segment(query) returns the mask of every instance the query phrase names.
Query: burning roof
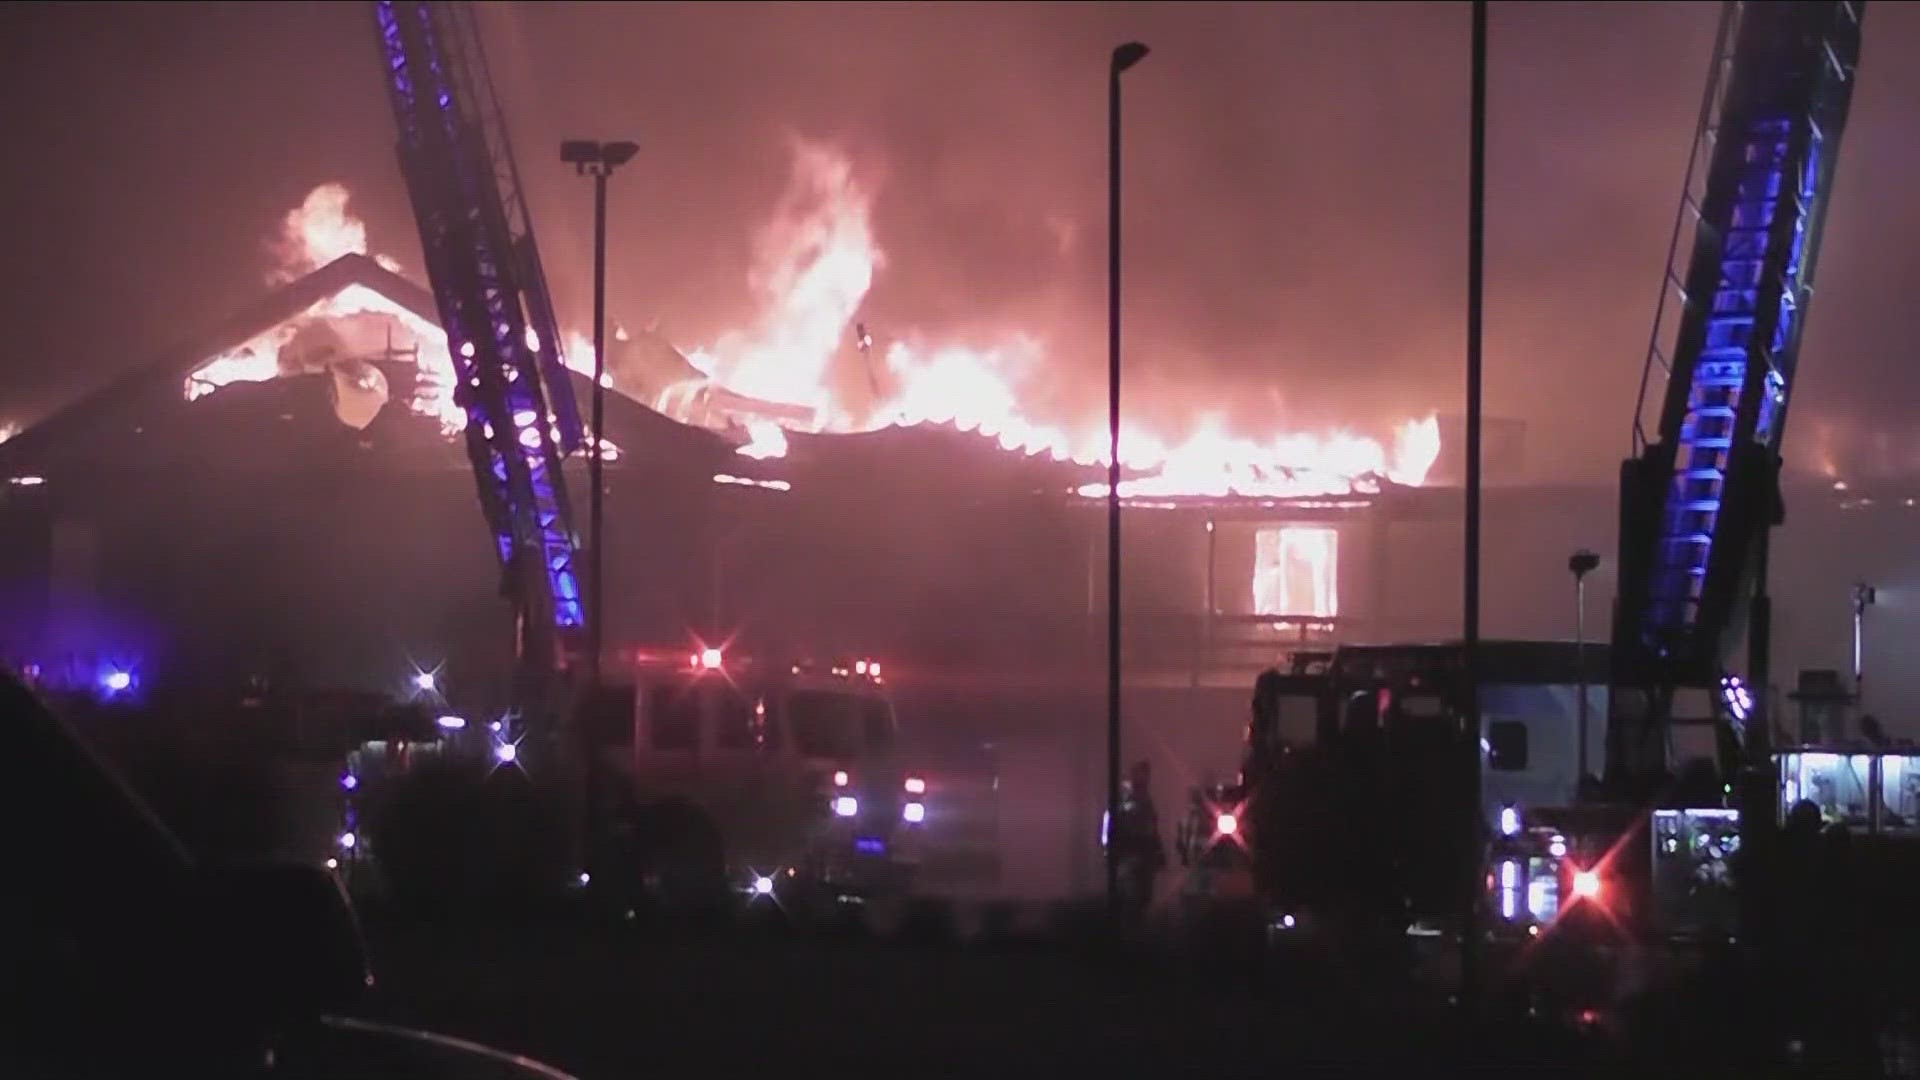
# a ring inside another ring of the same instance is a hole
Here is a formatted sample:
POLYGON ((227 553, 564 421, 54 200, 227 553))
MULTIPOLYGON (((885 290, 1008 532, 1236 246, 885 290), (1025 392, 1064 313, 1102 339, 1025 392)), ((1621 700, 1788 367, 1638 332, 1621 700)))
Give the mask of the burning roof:
MULTIPOLYGON (((758 319, 704 348, 680 350, 657 332, 616 329, 607 360, 608 420, 601 451, 611 462, 645 444, 647 459, 719 460, 716 476, 776 489, 814 468, 842 475, 902 470, 907 459, 926 463, 919 480, 948 479, 955 466, 1087 496, 1103 496, 1108 437, 1104 425, 1037 420, 1026 408, 1026 388, 1046 365, 1044 340, 1012 331, 987 346, 908 332, 877 350, 860 312, 884 258, 872 231, 870 194, 857 184, 844 156, 819 146, 797 143, 792 187, 761 236, 749 280, 762 300, 758 319)), ((321 391, 342 428, 366 441, 404 416, 436 423, 443 437, 459 433, 467 419, 452 397, 453 368, 431 295, 384 256, 369 256, 365 226, 348 212, 345 189, 323 184, 285 218, 272 282, 290 282, 213 333, 8 442, 0 459, 38 460, 54 446, 106 428, 135 400, 163 393, 192 403, 261 398, 237 386, 286 380, 321 391)), ((1183 438, 1171 441, 1131 424, 1121 428, 1122 494, 1134 499, 1291 499, 1336 497, 1423 482, 1440 449, 1435 418, 1401 422, 1385 442, 1346 431, 1255 437, 1236 434, 1219 418, 1200 417, 1183 438)), ((584 335, 569 331, 560 345, 570 369, 591 374, 594 350, 584 335)))
MULTIPOLYGON (((196 447, 216 454, 234 443, 232 430, 216 436, 204 429, 258 423, 294 424, 296 441, 309 447, 331 438, 346 447, 410 445, 449 467, 465 467, 464 457, 447 437, 440 383, 421 360, 440 333, 430 292, 364 254, 349 252, 267 294, 228 320, 0 444, 0 466, 13 474, 41 475, 80 465, 158 465, 195 457, 196 447), (376 390, 381 401, 370 411, 352 395, 376 390), (403 398, 407 408, 388 407, 388 395, 403 398), (209 426, 209 409, 221 418, 209 426)), ((729 459, 732 448, 713 433, 685 427, 616 394, 608 398, 608 429, 626 444, 692 462, 729 459)), ((254 459, 227 464, 259 468, 291 467, 293 463, 254 459)), ((589 393, 588 379, 576 377, 576 393, 589 393)))

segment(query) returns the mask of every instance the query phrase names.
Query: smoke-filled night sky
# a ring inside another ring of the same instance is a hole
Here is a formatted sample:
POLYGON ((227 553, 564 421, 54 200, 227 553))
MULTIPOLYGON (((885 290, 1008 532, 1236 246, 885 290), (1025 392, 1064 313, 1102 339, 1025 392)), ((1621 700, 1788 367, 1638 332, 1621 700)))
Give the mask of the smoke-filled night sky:
MULTIPOLYGON (((880 334, 1039 334, 1061 397, 1103 392, 1106 55, 1115 43, 1137 37, 1154 51, 1127 79, 1127 318, 1130 385, 1164 417, 1206 407, 1230 412, 1236 429, 1317 429, 1459 410, 1464 321, 1467 4, 543 4, 489 6, 483 23, 564 323, 587 323, 591 188, 556 159, 561 138, 637 138, 645 149, 612 183, 611 317, 705 343, 754 318, 753 247, 789 183, 794 135, 838 149, 873 195, 874 239, 887 258, 859 315, 880 334)), ((420 263, 365 4, 11 6, 0 17, 0 135, 8 149, 0 180, 9 220, 8 357, 0 375, 0 420, 24 417, 160 353, 257 294, 274 262, 264 243, 316 183, 345 183, 374 243, 417 276, 420 263)), ((1488 412, 1526 420, 1529 463, 1537 476, 1603 475, 1622 454, 1713 33, 1716 4, 1493 4, 1489 211, 1488 412)), ((1874 4, 1824 250, 1788 456, 1813 466, 1823 430, 1850 417, 1896 415, 1920 402, 1907 354, 1920 328, 1915 171, 1920 159, 1920 70, 1904 60, 1920 42, 1920 5, 1874 4)))

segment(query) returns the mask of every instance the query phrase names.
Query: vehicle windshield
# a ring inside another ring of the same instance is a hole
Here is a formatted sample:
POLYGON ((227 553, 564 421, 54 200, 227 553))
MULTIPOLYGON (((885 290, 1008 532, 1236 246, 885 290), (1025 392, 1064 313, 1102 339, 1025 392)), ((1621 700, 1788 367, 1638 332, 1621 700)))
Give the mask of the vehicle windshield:
POLYGON ((829 690, 800 690, 792 693, 788 700, 791 731, 796 745, 804 755, 822 757, 848 757, 890 748, 895 738, 892 708, 880 698, 829 690))

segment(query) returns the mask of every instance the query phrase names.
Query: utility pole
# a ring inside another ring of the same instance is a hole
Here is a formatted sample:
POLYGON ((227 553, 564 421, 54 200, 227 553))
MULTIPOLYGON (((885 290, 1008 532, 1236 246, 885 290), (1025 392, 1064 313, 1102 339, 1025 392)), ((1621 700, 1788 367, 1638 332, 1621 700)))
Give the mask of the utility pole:
POLYGON ((1120 899, 1116 837, 1119 824, 1121 756, 1121 531, 1120 479, 1121 369, 1121 74, 1146 57, 1149 48, 1136 41, 1117 46, 1112 52, 1109 75, 1109 247, 1108 275, 1109 293, 1109 456, 1107 501, 1108 515, 1108 708, 1107 729, 1106 891, 1110 913, 1118 914, 1120 899))
POLYGON ((597 686, 601 674, 606 620, 604 580, 604 401, 606 372, 605 327, 606 192, 609 169, 603 166, 594 169, 593 337, 594 359, 591 394, 591 440, 589 461, 590 511, 590 571, 591 579, 589 632, 590 646, 589 674, 597 686))
MULTIPOLYGON (((1466 362, 1466 483, 1463 619, 1463 642, 1466 691, 1464 696, 1472 755, 1471 845, 1476 867, 1480 865, 1485 829, 1481 804, 1483 759, 1479 749, 1483 729, 1479 684, 1481 491, 1482 483, 1482 406, 1486 105, 1488 0, 1473 0, 1471 24, 1466 362)), ((1480 876, 1477 871, 1463 922, 1461 962, 1461 1000, 1470 1007, 1477 1007, 1480 989, 1479 961, 1482 893, 1480 876)))

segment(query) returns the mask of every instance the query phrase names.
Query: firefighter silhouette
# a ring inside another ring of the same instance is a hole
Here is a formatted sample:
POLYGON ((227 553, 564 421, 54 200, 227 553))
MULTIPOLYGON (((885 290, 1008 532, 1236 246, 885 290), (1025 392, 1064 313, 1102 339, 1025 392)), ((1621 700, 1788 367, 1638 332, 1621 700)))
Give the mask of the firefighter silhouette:
POLYGON ((1167 863, 1160 835, 1158 815, 1151 792, 1151 767, 1147 761, 1133 764, 1122 787, 1119 811, 1112 830, 1112 852, 1117 865, 1122 911, 1134 917, 1144 914, 1154 898, 1158 876, 1167 863))

